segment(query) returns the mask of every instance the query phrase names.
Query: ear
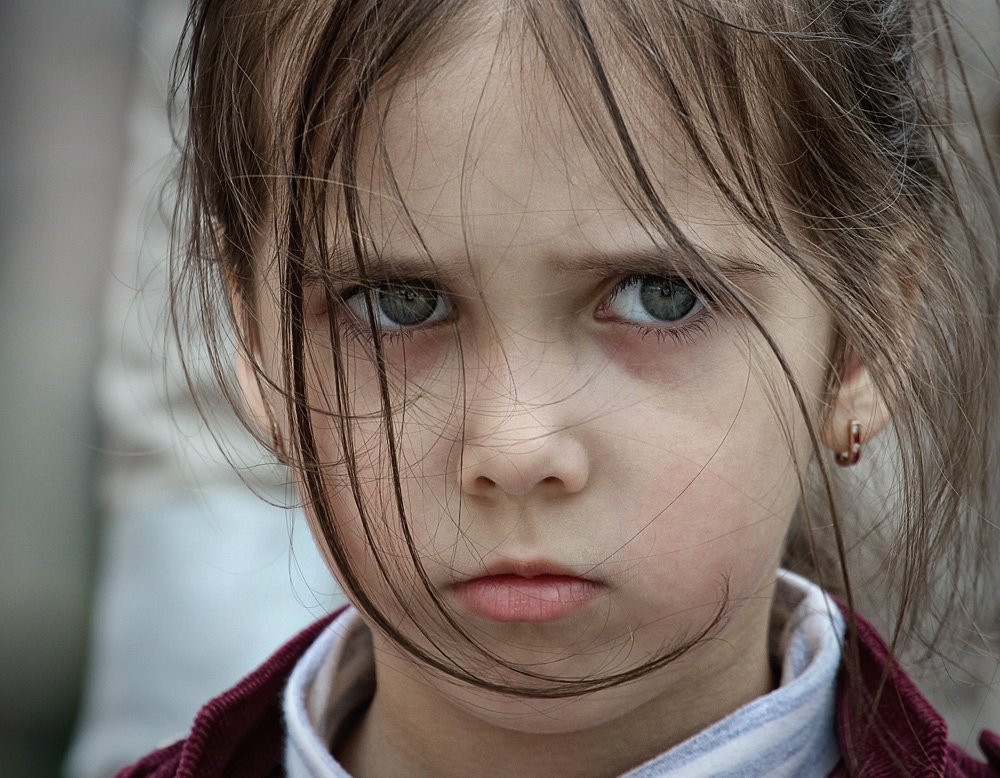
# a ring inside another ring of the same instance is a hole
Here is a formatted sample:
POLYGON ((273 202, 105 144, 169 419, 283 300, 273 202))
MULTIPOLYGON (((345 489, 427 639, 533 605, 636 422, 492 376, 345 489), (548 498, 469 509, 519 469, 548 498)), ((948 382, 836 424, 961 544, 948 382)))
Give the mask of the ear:
POLYGON ((264 398, 264 390, 259 377, 248 356, 241 351, 236 354, 236 374, 237 382, 244 407, 254 422, 264 434, 271 435, 273 414, 271 415, 269 405, 264 398))
POLYGON ((836 453, 849 451, 853 441, 851 427, 855 421, 860 425, 860 438, 862 444, 876 437, 890 422, 891 414, 867 367, 853 351, 847 357, 840 385, 833 400, 831 408, 820 430, 822 442, 827 448, 836 453))
POLYGON ((274 412, 274 406, 270 397, 271 391, 267 383, 249 357, 245 352, 240 351, 235 355, 236 362, 235 366, 237 382, 243 405, 246 411, 259 431, 261 440, 268 442, 267 448, 283 463, 287 463, 287 450, 284 443, 285 438, 282 432, 282 428, 274 412))
POLYGON ((262 376, 258 366, 260 358, 258 342, 246 304, 237 284, 230 280, 231 301, 233 308, 233 319, 240 334, 234 357, 237 384, 244 409, 260 432, 263 440, 270 441, 272 451, 280 458, 284 457, 283 440, 267 382, 262 376))

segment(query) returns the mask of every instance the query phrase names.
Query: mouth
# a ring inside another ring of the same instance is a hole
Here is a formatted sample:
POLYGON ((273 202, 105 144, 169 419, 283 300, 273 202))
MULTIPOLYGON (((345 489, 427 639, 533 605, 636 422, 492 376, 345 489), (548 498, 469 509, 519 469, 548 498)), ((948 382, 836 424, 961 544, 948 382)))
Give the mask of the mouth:
POLYGON ((452 584, 448 590, 461 607, 480 617, 497 623, 542 623, 559 621, 582 609, 605 590, 604 584, 570 574, 555 567, 532 566, 496 568, 483 575, 452 584))

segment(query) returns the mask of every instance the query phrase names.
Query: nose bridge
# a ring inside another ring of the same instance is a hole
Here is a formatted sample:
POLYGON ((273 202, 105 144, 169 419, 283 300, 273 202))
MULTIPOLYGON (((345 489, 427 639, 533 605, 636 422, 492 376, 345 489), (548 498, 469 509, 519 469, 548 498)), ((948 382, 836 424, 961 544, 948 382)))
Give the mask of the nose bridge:
MULTIPOLYGON (((471 429, 472 434, 488 432, 490 427, 503 426, 514 438, 519 428, 539 427, 552 430, 559 426, 558 418, 572 414, 573 397, 579 389, 580 378, 575 360, 560 343, 548 343, 528 332, 495 339, 492 348, 478 350, 480 357, 468 378, 472 380, 467 390, 469 415, 479 417, 486 430, 471 429)), ((466 422, 478 428, 479 424, 470 419, 466 422)))
POLYGON ((581 434, 579 394, 583 382, 570 354, 527 337, 519 337, 507 342, 506 347, 491 349, 489 359, 478 362, 468 377, 462 468, 462 483, 466 492, 483 496, 493 494, 525 495, 537 489, 569 493, 582 489, 589 476, 590 466, 581 434))

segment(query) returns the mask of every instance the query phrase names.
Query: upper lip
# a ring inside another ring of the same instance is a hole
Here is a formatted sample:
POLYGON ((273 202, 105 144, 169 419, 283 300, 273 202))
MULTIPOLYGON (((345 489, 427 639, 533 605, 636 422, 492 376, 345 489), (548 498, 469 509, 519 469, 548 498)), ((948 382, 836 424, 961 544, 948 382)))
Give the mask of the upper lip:
POLYGON ((503 559, 490 564, 483 570, 470 575, 464 576, 455 581, 456 585, 479 579, 500 576, 515 576, 525 578, 532 578, 540 576, 560 576, 578 578, 585 580, 594 580, 566 566, 546 560, 525 560, 503 559))

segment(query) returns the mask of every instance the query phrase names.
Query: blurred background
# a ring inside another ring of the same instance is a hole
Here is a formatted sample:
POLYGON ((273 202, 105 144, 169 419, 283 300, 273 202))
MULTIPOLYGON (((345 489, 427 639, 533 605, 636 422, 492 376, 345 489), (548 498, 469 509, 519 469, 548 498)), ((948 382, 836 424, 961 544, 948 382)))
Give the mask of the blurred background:
MULTIPOLYGON (((183 0, 0 0, 0 775, 4 778, 99 778, 185 728, 201 701, 232 684, 292 632, 339 601, 296 513, 269 506, 252 495, 214 451, 165 358, 162 324, 166 231, 155 194, 168 179, 170 143, 164 119, 165 69, 183 18, 183 0), (173 454, 175 448, 195 450, 196 464, 173 454)), ((988 11, 971 26, 985 33, 981 45, 970 47, 976 85, 987 103, 986 120, 998 128, 998 85, 987 59, 1000 53, 1000 28, 995 0, 973 0, 988 11)), ((228 420, 222 424, 244 467, 255 470, 258 489, 278 505, 286 501, 286 474, 265 464, 263 454, 228 420)), ((968 724, 1000 726, 1000 696, 975 693, 968 724)))
MULTIPOLYGON (((299 628, 340 602, 297 512, 270 505, 246 489, 243 476, 252 469, 254 487, 278 507, 289 500, 286 472, 275 467, 220 402, 218 429, 245 471, 238 474, 220 454, 193 406, 166 337, 164 259, 167 255, 171 142, 166 121, 167 71, 187 7, 185 0, 0 0, 0 775, 4 778, 104 778, 167 739, 183 733, 200 705, 238 680, 299 628)), ((192 377, 211 399, 211 371, 197 367, 192 377)))
POLYGON ((98 543, 94 475, 98 427, 93 410, 93 381, 99 346, 102 296, 110 260, 125 144, 124 120, 138 3, 120 0, 1 0, 0 5, 0 776, 55 776, 76 714, 85 655, 90 602, 98 543))

